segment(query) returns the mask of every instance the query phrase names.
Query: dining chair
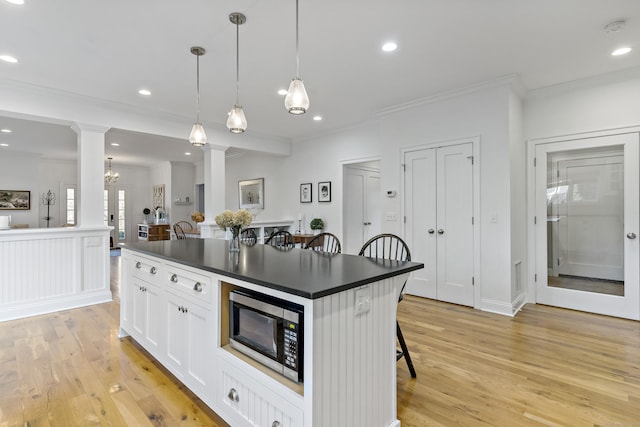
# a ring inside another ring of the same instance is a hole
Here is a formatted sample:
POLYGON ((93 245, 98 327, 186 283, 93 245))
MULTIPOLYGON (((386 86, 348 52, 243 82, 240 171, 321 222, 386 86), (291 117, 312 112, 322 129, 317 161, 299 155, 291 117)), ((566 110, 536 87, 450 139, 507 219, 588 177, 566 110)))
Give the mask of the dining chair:
POLYGON ((341 245, 338 237, 331 233, 327 232, 323 232, 314 237, 307 243, 306 248, 311 250, 324 252, 331 253, 341 253, 341 245))
POLYGON ((265 243, 267 245, 278 247, 291 248, 295 247, 295 240, 292 234, 284 229, 279 231, 275 232, 269 237, 265 243))
POLYGON ((248 228, 243 230, 242 230, 240 234, 240 243, 242 243, 246 245, 251 246, 255 245, 257 242, 257 236, 254 228, 248 228))
POLYGON ((186 239, 186 235, 180 223, 175 223, 173 226, 174 234, 176 235, 176 239, 179 240, 186 239))
MULTIPOLYGON (((377 258, 402 261, 411 261, 411 256, 410 251, 407 245, 399 236, 393 234, 385 233, 373 237, 362 246, 358 255, 373 258, 377 258)), ((396 351, 396 361, 404 357, 412 378, 416 378, 416 372, 414 367, 405 341, 398 321, 396 321, 396 326, 397 338, 400 345, 401 349, 396 351)), ((398 303, 403 300, 404 291, 406 284, 406 280, 400 292, 398 299, 398 303)))

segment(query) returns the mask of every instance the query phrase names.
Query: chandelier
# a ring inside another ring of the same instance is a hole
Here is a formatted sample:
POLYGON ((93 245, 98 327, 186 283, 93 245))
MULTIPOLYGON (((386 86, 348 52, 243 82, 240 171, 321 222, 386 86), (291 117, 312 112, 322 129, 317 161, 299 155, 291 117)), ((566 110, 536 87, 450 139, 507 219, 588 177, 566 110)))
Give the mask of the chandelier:
POLYGON ((116 171, 115 174, 112 169, 112 157, 108 157, 108 169, 104 176, 104 180, 106 185, 109 186, 116 183, 119 179, 119 175, 116 171))

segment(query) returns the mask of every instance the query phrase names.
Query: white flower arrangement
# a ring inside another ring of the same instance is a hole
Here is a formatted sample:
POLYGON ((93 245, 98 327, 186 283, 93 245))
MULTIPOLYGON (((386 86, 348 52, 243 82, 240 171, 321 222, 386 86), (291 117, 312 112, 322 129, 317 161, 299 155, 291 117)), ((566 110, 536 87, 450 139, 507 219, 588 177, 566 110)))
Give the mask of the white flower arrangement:
POLYGON ((215 221, 220 228, 224 230, 231 229, 239 230, 239 229, 248 227, 250 225, 253 218, 252 214, 246 209, 241 209, 235 212, 229 210, 225 210, 215 217, 215 221))

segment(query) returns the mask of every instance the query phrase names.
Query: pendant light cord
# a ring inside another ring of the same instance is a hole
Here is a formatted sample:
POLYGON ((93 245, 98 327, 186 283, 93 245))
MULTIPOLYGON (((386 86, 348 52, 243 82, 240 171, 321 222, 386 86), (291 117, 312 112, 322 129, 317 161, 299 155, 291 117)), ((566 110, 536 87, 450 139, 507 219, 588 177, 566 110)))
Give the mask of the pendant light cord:
POLYGON ((200 105, 200 96, 199 77, 199 59, 200 55, 196 53, 197 63, 197 123, 199 123, 200 105))
POLYGON ((299 19, 298 4, 298 0, 296 0, 296 79, 300 80, 299 65, 299 25, 298 23, 299 19))
POLYGON ((236 105, 239 105, 239 51, 239 20, 236 20, 236 41, 237 39, 236 48, 236 105))

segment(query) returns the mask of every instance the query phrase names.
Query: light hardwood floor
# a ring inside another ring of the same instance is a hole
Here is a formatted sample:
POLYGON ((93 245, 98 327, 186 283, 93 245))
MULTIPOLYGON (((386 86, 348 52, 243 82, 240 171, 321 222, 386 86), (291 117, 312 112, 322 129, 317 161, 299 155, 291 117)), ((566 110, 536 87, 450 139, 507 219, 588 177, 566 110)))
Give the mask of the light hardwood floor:
MULTIPOLYGON (((403 359, 398 362, 398 414, 403 427, 444 426, 640 426, 640 323, 543 306, 529 305, 513 319, 458 306, 407 296, 399 306, 399 317, 419 378, 411 379, 403 359)), ((145 352, 129 339, 117 339, 119 304, 115 302, 25 319, 0 323, 0 426, 226 426, 223 422, 145 352)), ((111 260, 115 272, 118 268, 119 257, 111 260)))

